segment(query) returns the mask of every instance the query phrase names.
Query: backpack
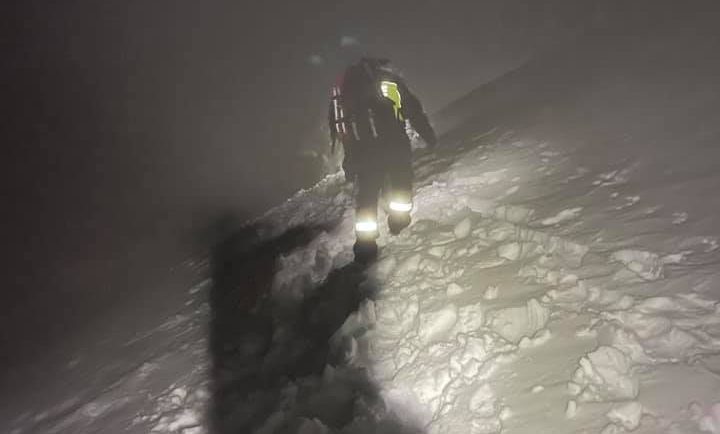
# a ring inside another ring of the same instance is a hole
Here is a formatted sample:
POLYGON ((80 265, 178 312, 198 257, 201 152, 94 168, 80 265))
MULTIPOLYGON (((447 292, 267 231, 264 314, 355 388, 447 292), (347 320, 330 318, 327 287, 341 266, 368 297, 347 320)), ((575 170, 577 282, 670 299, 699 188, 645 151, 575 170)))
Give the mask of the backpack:
MULTIPOLYGON (((344 74, 340 76, 331 90, 331 107, 330 112, 331 134, 342 141, 349 139, 359 140, 367 134, 375 138, 379 137, 376 122, 387 123, 392 120, 404 126, 404 117, 402 111, 402 99, 399 80, 395 77, 380 72, 364 63, 348 67, 344 74)), ((380 129, 387 131, 386 127, 380 129)))
POLYGON ((349 131, 348 124, 348 120, 345 115, 345 111, 343 106, 342 89, 343 91, 342 83, 345 75, 339 77, 336 83, 332 86, 331 93, 331 110, 330 114, 331 126, 331 134, 343 141, 346 139, 349 131))

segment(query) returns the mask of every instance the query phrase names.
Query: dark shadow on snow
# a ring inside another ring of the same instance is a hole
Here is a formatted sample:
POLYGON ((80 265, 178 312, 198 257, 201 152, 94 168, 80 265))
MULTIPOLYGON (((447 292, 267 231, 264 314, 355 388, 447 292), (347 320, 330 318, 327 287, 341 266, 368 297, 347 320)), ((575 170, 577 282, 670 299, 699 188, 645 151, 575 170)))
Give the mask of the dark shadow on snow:
POLYGON ((319 226, 293 228, 272 239, 261 239, 258 234, 265 228, 258 226, 245 226, 215 244, 211 257, 212 288, 210 294, 211 317, 209 347, 212 360, 211 381, 212 396, 208 416, 212 434, 251 433, 272 421, 272 433, 294 433, 313 418, 320 421, 333 432, 360 418, 364 420, 356 432, 396 433, 417 433, 422 431, 404 426, 391 415, 372 421, 370 407, 375 408, 382 405, 377 388, 363 370, 343 366, 344 358, 343 350, 333 352, 330 339, 351 313, 357 310, 363 299, 373 296, 380 289, 366 282, 366 265, 352 263, 331 273, 324 283, 299 302, 289 304, 276 302, 270 294, 278 257, 306 245, 327 227, 319 226))

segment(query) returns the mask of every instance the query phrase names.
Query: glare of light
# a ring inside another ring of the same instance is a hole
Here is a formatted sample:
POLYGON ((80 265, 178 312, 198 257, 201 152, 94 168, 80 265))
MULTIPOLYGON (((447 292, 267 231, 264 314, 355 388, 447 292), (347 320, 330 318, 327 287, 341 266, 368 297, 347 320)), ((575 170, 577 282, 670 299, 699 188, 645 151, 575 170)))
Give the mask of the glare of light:
POLYGON ((356 222, 355 227, 356 231, 359 232, 373 232, 377 231, 377 222, 372 220, 367 220, 363 221, 360 221, 356 222))
POLYGON ((407 202, 391 201, 389 205, 389 208, 394 211, 401 212, 407 212, 411 211, 412 207, 412 203, 407 202))
POLYGON ((317 54, 313 54, 308 57, 308 61, 311 65, 315 66, 319 66, 323 64, 324 64, 325 60, 324 59, 321 55, 317 54))
POLYGON ((352 36, 346 35, 341 37, 340 43, 341 47, 348 47, 352 46, 359 45, 359 43, 358 39, 352 36))

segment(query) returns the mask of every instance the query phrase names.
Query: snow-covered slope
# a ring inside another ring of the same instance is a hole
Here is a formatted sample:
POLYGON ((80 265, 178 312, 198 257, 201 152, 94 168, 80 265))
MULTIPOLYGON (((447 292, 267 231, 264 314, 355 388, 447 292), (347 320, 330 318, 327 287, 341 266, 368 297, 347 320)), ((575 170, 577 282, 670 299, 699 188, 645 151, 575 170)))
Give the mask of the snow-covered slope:
POLYGON ((468 96, 439 116, 448 129, 437 153, 418 154, 415 164, 417 179, 413 224, 396 238, 382 233, 380 258, 368 267, 352 262, 352 190, 340 174, 330 175, 313 188, 303 191, 217 245, 208 261, 198 261, 209 277, 188 291, 187 304, 162 326, 121 345, 148 348, 126 371, 88 385, 86 391, 50 408, 33 408, 7 423, 9 432, 302 433, 703 433, 720 433, 720 221, 720 95, 717 36, 706 27, 680 31, 662 38, 629 32, 611 37, 599 34, 539 60, 468 96))

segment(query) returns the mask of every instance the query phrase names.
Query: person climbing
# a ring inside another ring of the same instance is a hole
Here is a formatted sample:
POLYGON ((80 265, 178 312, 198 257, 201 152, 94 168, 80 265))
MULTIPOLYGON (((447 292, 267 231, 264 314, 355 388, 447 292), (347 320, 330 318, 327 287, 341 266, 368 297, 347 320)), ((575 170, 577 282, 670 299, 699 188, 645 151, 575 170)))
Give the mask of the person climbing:
POLYGON ((347 180, 354 180, 357 193, 356 201, 355 231, 356 235, 355 254, 372 255, 377 251, 376 239, 378 235, 377 208, 381 190, 388 209, 388 228, 391 234, 396 234, 409 225, 412 206, 412 184, 413 180, 410 139, 407 134, 406 121, 432 150, 436 145, 437 139, 419 100, 408 88, 404 80, 393 70, 388 59, 363 57, 356 64, 349 65, 332 88, 329 112, 329 125, 331 133, 331 146, 334 153, 336 143, 341 142, 345 152, 343 167, 347 180))

